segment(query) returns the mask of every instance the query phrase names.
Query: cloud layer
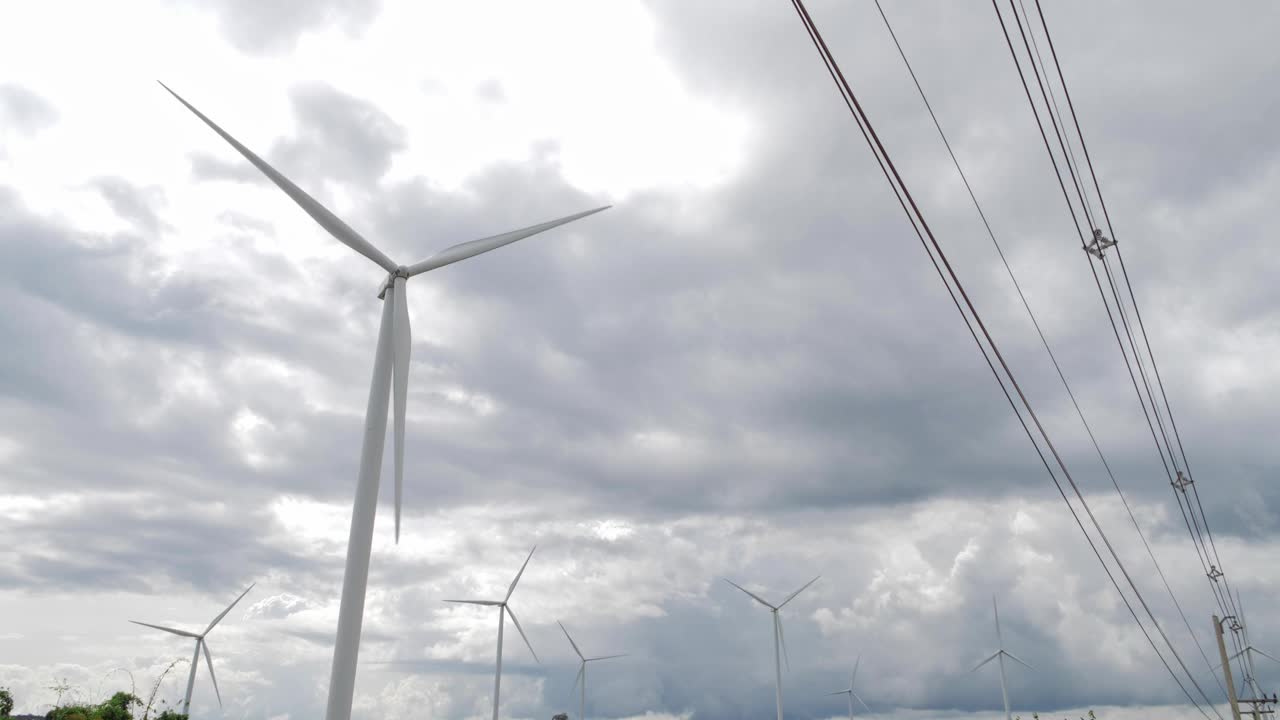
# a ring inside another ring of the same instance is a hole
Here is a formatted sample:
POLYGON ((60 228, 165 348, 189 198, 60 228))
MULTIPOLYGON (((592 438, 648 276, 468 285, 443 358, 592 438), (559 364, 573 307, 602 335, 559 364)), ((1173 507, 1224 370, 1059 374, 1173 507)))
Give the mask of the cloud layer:
MULTIPOLYGON (((542 664, 508 634, 503 713, 536 718, 572 708, 573 656, 554 621, 562 619, 593 654, 629 653, 591 670, 589 712, 608 717, 764 717, 773 697, 768 614, 719 578, 777 597, 822 574, 787 610, 787 712, 806 717, 842 716, 837 690, 860 655, 859 692, 881 717, 996 717, 1000 699, 994 675, 965 673, 994 648, 991 596, 999 596, 1007 645, 1037 670, 1010 672, 1011 692, 1021 711, 1198 717, 1163 671, 1084 544, 950 306, 786 3, 552 3, 536 12, 511 4, 326 3, 249 12, 243 3, 138 3, 130 12, 172 28, 165 38, 118 27, 121 52, 94 69, 56 63, 0 77, 0 338, 0 580, 0 632, 0 684, 14 688, 20 711, 43 712, 60 677, 89 697, 129 672, 146 689, 187 646, 124 620, 200 625, 253 580, 259 587, 210 639, 229 718, 315 718, 323 705, 383 272, 330 238, 162 90, 134 78, 149 54, 173 58, 174 87, 403 264, 452 244, 611 202, 610 211, 411 282, 414 335, 404 539, 394 546, 386 502, 376 532, 357 699, 359 717, 487 717, 495 624, 489 613, 440 601, 502 593, 529 547, 540 546, 514 600, 542 664), (101 106, 108 88, 137 112, 101 106)), ((1250 22, 1190 2, 1140 7, 1046 9, 1134 278, 1222 555, 1261 648, 1280 626, 1266 569, 1277 545, 1272 355, 1279 344, 1271 238, 1280 165, 1267 120, 1276 114, 1275 14, 1264 3, 1238 9, 1250 22)), ((887 10, 1191 623, 1208 651, 1211 596, 1161 472, 992 13, 952 6, 887 10)), ((1221 695, 1125 517, 871 5, 819 2, 811 8, 1005 350, 1166 630, 1211 697, 1221 695)), ((15 68, 28 39, 0 29, 0 67, 15 68)), ((180 698, 185 666, 166 675, 159 696, 180 698)), ((96 39, 68 34, 67 58, 94 52, 96 39)), ((218 713, 205 677, 197 681, 197 712, 218 713)), ((57 6, 31 25, 54 27, 57 6)))

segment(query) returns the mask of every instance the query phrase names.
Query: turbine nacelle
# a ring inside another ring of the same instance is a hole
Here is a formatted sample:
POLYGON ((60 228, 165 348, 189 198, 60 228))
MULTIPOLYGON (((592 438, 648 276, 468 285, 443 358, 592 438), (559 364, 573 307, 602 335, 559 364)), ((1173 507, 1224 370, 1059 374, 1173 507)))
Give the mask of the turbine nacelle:
POLYGON ((394 286, 396 279, 399 278, 406 280, 410 277, 407 266, 400 265, 394 270, 389 273, 378 289, 377 298, 384 301, 387 290, 394 286))

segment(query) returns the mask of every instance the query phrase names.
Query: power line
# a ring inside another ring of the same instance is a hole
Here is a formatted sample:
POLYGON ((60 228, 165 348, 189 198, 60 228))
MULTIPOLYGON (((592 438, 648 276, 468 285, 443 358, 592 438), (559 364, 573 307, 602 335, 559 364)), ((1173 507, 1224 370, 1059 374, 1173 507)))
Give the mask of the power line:
MULTIPOLYGON (((1134 330, 1125 313, 1123 297, 1118 288, 1119 285, 1100 245, 1096 254, 1104 268, 1116 307, 1125 328, 1125 334, 1133 353, 1133 360, 1137 364, 1144 388, 1151 405, 1151 410, 1164 442, 1163 449, 1156 435, 1155 428, 1151 427, 1152 435, 1163 463, 1165 463, 1166 449, 1169 464, 1164 465, 1168 475, 1170 463, 1177 478, 1170 477, 1171 485, 1188 529, 1206 575, 1209 579, 1212 593, 1224 615, 1239 615, 1218 553, 1198 491, 1198 487, 1194 482, 1181 438, 1177 428, 1155 357, 1149 341, 1124 260, 1122 250, 1115 243, 1115 233, 1093 164, 1079 122, 1052 38, 1047 25, 1040 2, 1036 0, 1038 14, 1067 104, 1072 116, 1073 124, 1093 182, 1094 188, 1111 236, 1111 246, 1114 246, 1120 262, 1123 278, 1143 342, 1164 404, 1164 412, 1168 415, 1170 427, 1174 430, 1174 435, 1186 474, 1185 478, 1179 469, 1177 460, 1160 412, 1159 403, 1152 388, 1142 361, 1142 354, 1135 338, 1134 330), (1219 588, 1217 584, 1220 577, 1224 586, 1219 588), (1193 498, 1195 502, 1194 508, 1190 505, 1193 498), (1189 485, 1192 493, 1186 493, 1189 485), (1187 508, 1182 507, 1185 498, 1187 508), (1200 517, 1195 516, 1198 508, 1200 517)), ((1087 218, 1090 214, 1087 193, 1083 192, 1082 183, 1076 180, 1076 174, 1072 164, 1074 157, 1069 141, 1064 142, 1063 134, 1058 134, 1059 144, 1062 149, 1087 218)), ((1123 344, 1116 332, 1118 345, 1119 344, 1145 416, 1150 428, 1151 418, 1146 409, 1146 402, 1130 367, 1128 357, 1123 344)), ((1059 111, 1050 83, 1046 106, 1050 106, 1050 116, 1053 121, 1053 112, 1059 111)), ((1241 646, 1238 629, 1232 627, 1232 643, 1238 650, 1241 646)), ((1035 56, 1044 65, 1033 31, 1030 37, 1035 48, 1035 56)), ((1018 0, 1028 21, 1028 29, 1030 29, 1030 17, 1022 0, 1018 0)), ((1011 0, 1010 5, 1016 20, 1019 15, 1011 0)), ((1042 97, 1045 97, 1045 86, 1040 84, 1042 97)), ((1010 49, 1017 65, 1017 59, 1010 42, 1010 49)), ((1046 147, 1052 159, 1053 153, 1049 148, 1046 137, 1046 147)), ((1096 223, 1090 219, 1091 227, 1097 228, 1096 223)), ((1035 68, 1035 58, 1030 58, 1033 68, 1035 68)), ((1027 39, 1024 32, 1023 41, 1025 47, 1027 39)), ((1106 306, 1107 300, 1103 292, 1103 301, 1106 306)), ((1058 124, 1055 120, 1054 125, 1057 134, 1058 124)), ((1028 46, 1027 51, 1030 57, 1032 50, 1028 46)), ((1094 230, 1095 238, 1101 231, 1094 230)), ((1037 69, 1037 79, 1039 82, 1039 73, 1037 69)), ((1047 69, 1044 77, 1048 79, 1047 69)), ((1098 275, 1094 269, 1095 280, 1098 275)), ((1028 90, 1028 99, 1030 103, 1030 95, 1028 90)), ((1021 20, 1018 25, 1021 31, 1021 20)), ((1093 270, 1093 262, 1089 263, 1093 270)), ((1112 318, 1113 331, 1115 326, 1112 318)))
MULTIPOLYGON (((1102 464, 1166 590, 1211 674, 1225 695, 1226 691, 1213 671, 1213 665, 1192 628, 1159 563, 1111 468, 1041 327, 970 183, 910 62, 879 0, 875 0, 876 7, 954 165, 997 253, 1051 361, 1102 464)), ((1050 96, 1055 113, 1058 109, 1050 87, 1050 96)), ((1033 33, 1031 39, 1039 58, 1039 50, 1033 33)), ((1068 162, 1075 160, 1073 152, 1068 162)))
MULTIPOLYGON (((965 307, 986 342, 985 348, 966 315, 966 323, 1001 387, 1005 388, 1004 381, 986 353, 988 347, 1036 428, 1037 432, 1089 517, 1096 531, 1140 602, 1146 607, 1145 603, 1063 461, 953 268, 861 105, 852 90, 801 0, 791 0, 813 43, 869 146, 926 251, 946 268, 946 276, 940 276, 955 301, 952 284, 964 303, 964 309, 957 306, 963 316, 965 307)), ((1134 610, 1074 509, 1022 417, 1005 390, 1014 411, 1059 491, 1111 581, 1158 657, 1190 702, 1207 718, 1208 716, 1169 665, 1134 610)), ((1192 684, 1198 686, 1188 672, 1192 684)), ((1177 658, 1176 649, 1169 648, 1177 658)))
MULTIPOLYGON (((1150 358, 1157 381, 1182 459, 1188 475, 1193 481, 1192 493, 1203 518, 1204 511, 1179 432, 1166 393, 1133 290, 1121 248, 1117 243, 1115 248, 1121 266, 1122 274, 1134 308, 1140 331, 1150 358)), ((1036 0, 1036 6, 1063 90, 1099 201, 1108 230, 1113 241, 1116 236, 1095 169, 1087 147, 1062 69, 1039 0, 1036 0)), ((1206 530, 1218 569, 1223 572, 1223 581, 1227 588, 1228 601, 1234 611, 1238 610, 1231 600, 1230 591, 1212 533, 1205 521, 1206 530)))

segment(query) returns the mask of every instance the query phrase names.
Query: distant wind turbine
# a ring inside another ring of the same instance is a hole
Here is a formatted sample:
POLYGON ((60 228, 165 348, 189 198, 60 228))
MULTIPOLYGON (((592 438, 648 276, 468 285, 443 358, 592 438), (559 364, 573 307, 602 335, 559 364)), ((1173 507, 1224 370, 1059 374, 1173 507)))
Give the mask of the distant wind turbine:
POLYGON ((411 341, 406 285, 408 278, 473 257, 609 208, 605 206, 498 235, 461 243, 447 248, 418 263, 406 267, 395 262, 322 205, 246 147, 161 82, 161 86, 272 181, 333 237, 360 253, 387 272, 377 295, 384 301, 376 349, 346 561, 325 720, 350 720, 387 421, 388 397, 394 383, 395 538, 398 543, 400 528, 407 394, 411 341))
POLYGON ((202 633, 196 633, 158 625, 133 620, 129 622, 136 624, 157 629, 177 635, 192 638, 196 641, 185 695, 183 703, 183 714, 189 714, 189 709, 200 656, 203 652, 211 679, 221 708, 222 703, 214 671, 210 652, 205 638, 209 633, 257 583, 252 584, 224 610, 218 614, 202 633))
POLYGON ((493 701, 493 719, 498 720, 500 687, 502 667, 503 633, 506 614, 510 616, 535 660, 538 661, 536 653, 533 649, 509 604, 510 598, 531 558, 536 546, 531 550, 526 560, 509 586, 508 592, 502 601, 482 600, 445 600, 445 602, 499 607, 499 626, 497 644, 497 653, 494 696, 493 701))
POLYGON ((998 609, 994 595, 993 597, 993 605, 998 643, 998 650, 992 655, 981 662, 970 671, 972 673, 993 660, 997 661, 999 667, 1002 695, 1007 720, 1012 720, 1004 663, 1005 656, 1028 668, 1033 669, 1030 665, 1007 651, 1003 647, 1003 641, 999 622, 998 609))
POLYGON ((829 693, 828 696, 839 695, 843 694, 848 695, 849 714, 850 720, 852 720, 854 715, 854 710, 853 701, 856 699, 868 713, 872 712, 863 700, 858 696, 854 690, 856 675, 860 661, 860 657, 856 659, 855 664, 848 689, 829 693))
POLYGON ((783 706, 781 676, 781 668, 782 658, 786 658, 787 665, 789 670, 789 657, 786 650, 785 636, 779 612, 785 605, 819 579, 819 575, 792 593, 776 606, 766 601, 759 596, 726 578, 726 582, 743 592, 761 604, 770 609, 772 617, 775 652, 775 692, 777 720, 783 720, 783 706))
POLYGON ((587 663, 623 657, 627 654, 620 654, 586 658, 561 622, 557 621, 573 649, 580 659, 580 668, 575 681, 574 687, 577 688, 581 684, 580 707, 580 711, 579 720, 585 720, 586 672, 587 663))

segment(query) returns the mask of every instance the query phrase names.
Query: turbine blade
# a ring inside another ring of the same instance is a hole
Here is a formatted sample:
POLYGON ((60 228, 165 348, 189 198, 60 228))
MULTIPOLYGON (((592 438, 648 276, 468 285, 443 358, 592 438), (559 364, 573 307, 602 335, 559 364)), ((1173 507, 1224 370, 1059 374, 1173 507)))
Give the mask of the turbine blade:
POLYGON ((204 634, 208 634, 235 606, 257 583, 253 583, 244 591, 223 611, 214 619, 206 629, 204 634))
POLYGON ((580 669, 575 680, 575 684, 571 687, 571 691, 576 690, 579 684, 582 680, 583 675, 585 671, 585 661, 584 659, 580 665, 580 669))
POLYGON ((996 598, 993 594, 993 608, 999 649, 1003 650, 1003 644, 996 598))
POLYGON ((165 631, 176 635, 198 639, 200 637, 198 634, 186 631, 158 625, 130 620, 131 623, 165 631))
POLYGON ((560 621, 556 622, 561 628, 573 648, 580 658, 585 662, 586 659, 566 629, 560 621))
POLYGON ((1244 654, 1245 650, 1241 650, 1229 656, 1227 660, 1234 660, 1238 658, 1244 654))
POLYGON ((470 604, 488 606, 496 606, 504 604, 500 601, 476 600, 447 599, 442 602, 464 604, 470 604))
POLYGON ((851 691, 850 693, 853 698, 857 700, 860 705, 869 713, 872 713, 871 709, 867 706, 865 702, 855 693, 851 691))
POLYGON ((407 303, 405 277, 396 276, 391 291, 391 298, 394 304, 393 339, 393 379, 394 423, 394 488, 395 540, 398 544, 400 535, 403 488, 405 431, 408 381, 411 349, 411 329, 407 303))
POLYGON ((783 656, 788 672, 790 671, 789 659, 789 655, 785 638, 785 634, 783 624, 780 615, 775 612, 774 614, 775 622, 777 626, 783 656))
POLYGON ((1006 651, 1002 651, 1004 655, 1017 662, 1025 667, 1029 669, 1034 670, 1034 668, 1029 664, 1020 659, 1011 653, 1006 651))
POLYGON ((1254 652, 1273 661, 1273 662, 1280 663, 1280 660, 1263 651, 1254 648, 1254 652))
POLYGON ((512 620, 529 650, 534 657, 536 662, 540 663, 540 660, 532 647, 515 614, 509 605, 505 606, 505 610, 512 620))
POLYGON ((1000 654, 999 650, 978 664, 968 672, 975 672, 982 667, 993 660, 995 660, 1000 654))
POLYGON ((394 272, 397 267, 395 263, 330 211, 234 138, 166 85, 160 83, 162 87, 239 152, 242 156, 256 167, 318 223, 334 237, 390 272, 394 272))
POLYGON ((208 670, 213 684, 220 708, 222 707, 222 702, 212 663, 211 655, 206 642, 201 639, 199 643, 205 657, 208 670))
POLYGON ((783 602, 778 605, 779 610, 820 578, 819 575, 789 595, 783 602))
POLYGON ((536 549, 536 544, 531 550, 524 563, 511 583, 507 594, 506 599, 510 598, 533 554, 536 549))
POLYGON ((410 277, 487 252, 581 218, 603 211, 612 206, 604 206, 498 235, 457 244, 439 252, 423 261, 408 267, 408 273, 410 277))
POLYGON ((856 676, 860 662, 860 654, 856 659, 854 668, 851 675, 850 692, 854 688, 856 680, 856 676))
POLYGON ((848 694, 852 691, 846 690, 841 690, 843 691, 838 691, 825 694, 828 696, 831 696, 844 694, 848 694))
POLYGON ((772 605, 755 594, 726 578, 722 578, 726 582, 745 593, 758 602, 772 610, 776 608, 772 605))
POLYGON ((618 658, 625 657, 629 654, 614 654, 616 655, 603 656, 590 658, 586 658, 585 662, 599 661, 618 658))

